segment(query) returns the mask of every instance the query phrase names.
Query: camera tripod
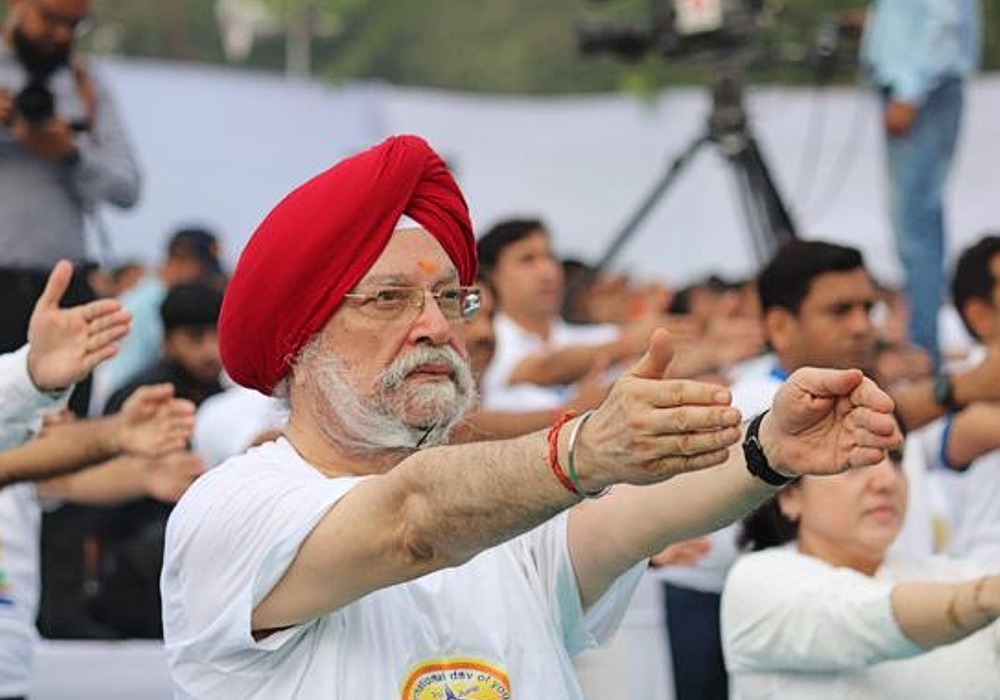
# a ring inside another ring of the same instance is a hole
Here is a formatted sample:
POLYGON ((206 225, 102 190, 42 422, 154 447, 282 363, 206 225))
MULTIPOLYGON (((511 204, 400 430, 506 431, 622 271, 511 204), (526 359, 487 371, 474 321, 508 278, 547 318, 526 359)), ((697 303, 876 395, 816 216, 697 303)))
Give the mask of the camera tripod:
POLYGON ((696 154, 707 144, 714 144, 732 167, 737 180, 740 198, 749 233, 758 262, 764 263, 782 243, 797 237, 795 227, 789 212, 782 199, 756 140, 750 130, 743 100, 743 85, 738 70, 722 70, 712 86, 712 108, 704 131, 673 159, 666 171, 621 229, 593 269, 594 274, 604 269, 632 236, 696 154))

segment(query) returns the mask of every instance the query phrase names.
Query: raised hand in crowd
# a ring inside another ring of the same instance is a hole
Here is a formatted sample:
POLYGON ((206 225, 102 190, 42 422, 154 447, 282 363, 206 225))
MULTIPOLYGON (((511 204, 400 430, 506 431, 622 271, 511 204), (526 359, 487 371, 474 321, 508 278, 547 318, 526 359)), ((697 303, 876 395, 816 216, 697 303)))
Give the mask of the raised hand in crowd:
POLYGON ((174 398, 174 386, 166 383, 139 387, 123 404, 121 411, 108 418, 116 423, 117 451, 134 455, 155 457, 183 448, 191 436, 194 424, 195 404, 189 400, 174 398))
POLYGON ((60 308, 59 303, 69 284, 74 270, 67 260, 60 260, 53 269, 45 288, 36 304, 29 323, 28 336, 30 347, 28 357, 28 369, 33 382, 40 390, 49 391, 65 388, 86 377, 97 364, 113 356, 117 351, 117 343, 129 330, 130 316, 115 300, 104 299, 69 308, 60 308))

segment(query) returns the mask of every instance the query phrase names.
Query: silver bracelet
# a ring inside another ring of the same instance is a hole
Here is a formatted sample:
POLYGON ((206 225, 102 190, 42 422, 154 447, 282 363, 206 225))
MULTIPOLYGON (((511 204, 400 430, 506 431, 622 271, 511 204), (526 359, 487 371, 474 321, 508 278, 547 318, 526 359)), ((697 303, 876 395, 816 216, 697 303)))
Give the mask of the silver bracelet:
POLYGON ((567 462, 568 470, 568 476, 579 494, 587 498, 599 498, 607 494, 611 489, 611 485, 608 485, 596 492, 587 492, 584 488, 575 469, 575 449, 578 436, 583 425, 593 414, 593 410, 588 410, 583 412, 572 428, 569 438, 568 445, 568 457, 567 462))

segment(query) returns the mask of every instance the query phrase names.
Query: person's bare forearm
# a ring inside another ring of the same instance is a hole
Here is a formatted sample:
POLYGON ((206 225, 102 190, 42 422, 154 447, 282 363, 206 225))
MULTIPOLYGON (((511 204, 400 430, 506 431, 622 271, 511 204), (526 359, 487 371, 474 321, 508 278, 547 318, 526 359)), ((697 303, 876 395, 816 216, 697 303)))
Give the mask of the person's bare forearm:
POLYGON ((954 416, 946 453, 949 463, 953 465, 966 465, 984 454, 1000 448, 1000 404, 989 402, 977 402, 954 416))
POLYGON ((945 411, 934 399, 933 380, 927 379, 900 386, 891 387, 890 393, 896 404, 896 410, 908 431, 913 431, 944 415, 945 411))
POLYGON ((543 355, 526 358, 519 363, 510 374, 509 384, 529 383, 544 386, 563 385, 577 382, 589 373, 599 359, 611 363, 618 362, 626 357, 623 346, 619 341, 601 345, 564 347, 543 355))
MULTIPOLYGON (((951 374, 950 378, 954 408, 961 409, 977 402, 1000 401, 1000 347, 989 346, 985 360, 967 370, 951 374)), ((935 400, 934 379, 924 379, 899 387, 893 387, 890 392, 897 405, 897 411, 902 418, 908 430, 912 431, 945 414, 945 409, 935 400)))
POLYGON ((253 629, 272 629, 290 625, 346 604, 371 591, 462 563, 485 549, 531 530, 579 500, 560 485, 548 467, 544 435, 536 433, 513 440, 429 449, 409 457, 386 474, 363 481, 346 494, 305 539, 292 566, 281 581, 254 611, 253 629))
POLYGON ((741 517, 772 495, 775 489, 748 474, 740 449, 730 449, 730 457, 724 464, 708 469, 681 475, 663 483, 649 486, 617 485, 607 497, 579 505, 570 515, 570 546, 585 607, 597 600, 614 580, 635 563, 660 551, 669 544, 713 532, 741 517))
POLYGON ((115 437, 116 429, 112 418, 104 418, 66 424, 50 428, 50 432, 11 450, 0 452, 0 487, 23 481, 38 481, 70 473, 112 457, 119 451, 115 437))
POLYGON ((145 492, 144 467, 146 458, 123 456, 108 460, 89 469, 78 471, 38 483, 38 491, 42 496, 76 502, 100 505, 114 504, 143 496, 145 492))
POLYGON ((1000 576, 991 576, 981 579, 958 583, 918 582, 902 583, 895 586, 892 592, 892 604, 894 616, 904 634, 919 646, 928 649, 955 642, 994 622, 1000 614, 1000 576))

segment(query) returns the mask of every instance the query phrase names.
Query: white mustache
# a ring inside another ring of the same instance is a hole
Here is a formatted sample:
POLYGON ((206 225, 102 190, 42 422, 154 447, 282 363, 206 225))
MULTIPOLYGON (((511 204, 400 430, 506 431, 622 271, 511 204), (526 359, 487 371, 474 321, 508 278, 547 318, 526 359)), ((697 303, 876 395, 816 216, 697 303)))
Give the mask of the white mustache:
POLYGON ((413 372, 420 367, 429 364, 446 364, 450 369, 458 384, 462 383, 457 380, 468 367, 467 363, 455 349, 449 346, 422 346, 403 357, 397 359, 387 368, 378 381, 378 387, 380 391, 391 391, 395 389, 413 372))

